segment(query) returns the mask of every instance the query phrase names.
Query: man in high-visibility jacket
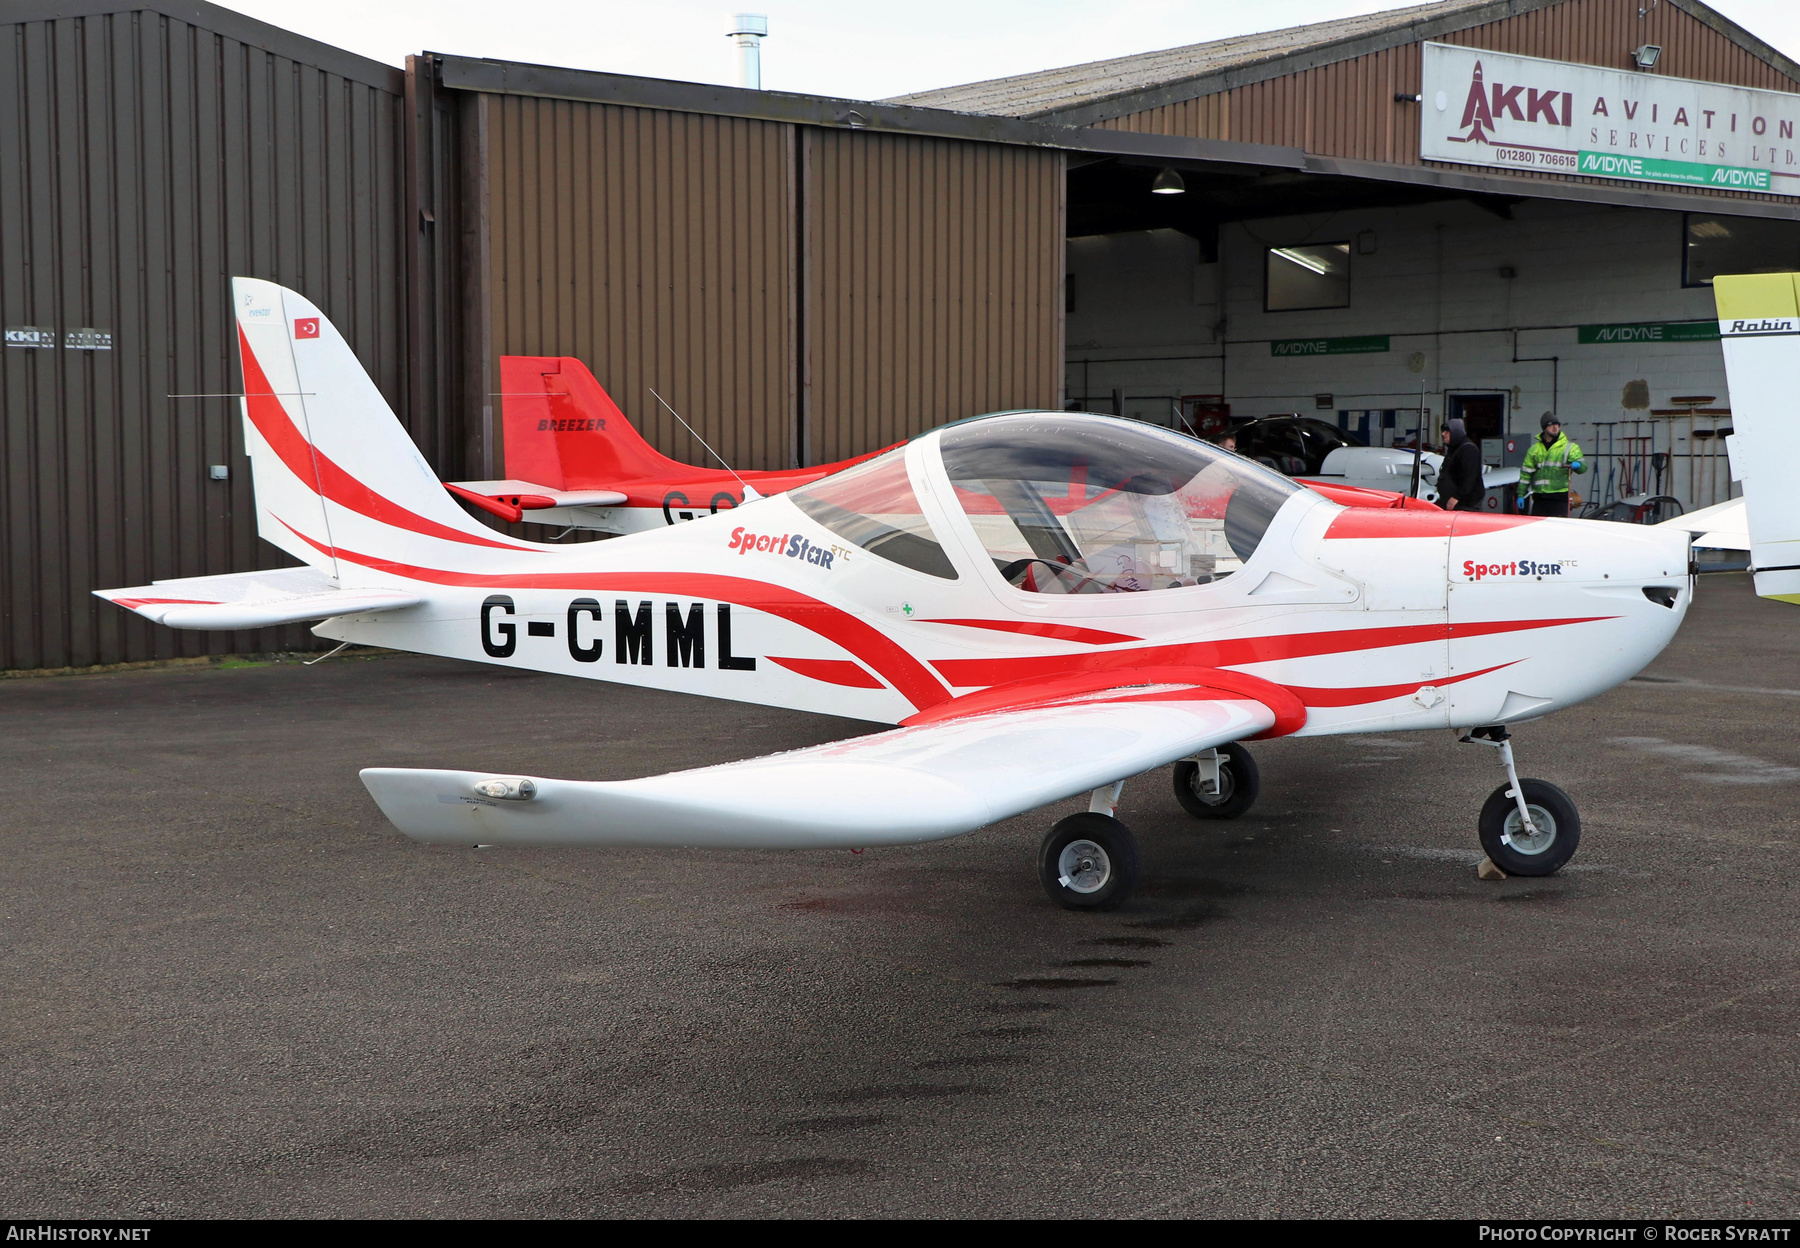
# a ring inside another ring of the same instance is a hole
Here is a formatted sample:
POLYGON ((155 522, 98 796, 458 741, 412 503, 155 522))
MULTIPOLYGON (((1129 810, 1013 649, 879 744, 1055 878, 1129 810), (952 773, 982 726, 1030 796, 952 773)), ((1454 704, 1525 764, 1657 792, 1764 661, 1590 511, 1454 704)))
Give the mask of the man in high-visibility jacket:
POLYGON ((1553 412, 1544 412, 1540 420, 1542 434, 1527 450, 1519 477, 1520 509, 1536 516, 1567 517, 1569 503, 1569 474, 1586 472, 1580 447, 1562 433, 1560 423, 1553 412))

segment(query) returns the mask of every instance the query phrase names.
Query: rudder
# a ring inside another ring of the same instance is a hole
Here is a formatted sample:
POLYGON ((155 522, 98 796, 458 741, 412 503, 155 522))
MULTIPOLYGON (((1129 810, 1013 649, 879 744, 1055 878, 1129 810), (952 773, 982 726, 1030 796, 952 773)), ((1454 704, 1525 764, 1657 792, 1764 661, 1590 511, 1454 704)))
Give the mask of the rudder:
POLYGON ((1715 277, 1714 286, 1734 429, 1726 444, 1733 478, 1742 483, 1757 594, 1800 604, 1800 498, 1791 485, 1800 475, 1800 421, 1794 379, 1800 372, 1800 273, 1765 273, 1715 277))
POLYGON ((501 375, 505 476, 558 489, 612 488, 617 482, 690 473, 692 468, 657 453, 632 425, 584 363, 573 357, 501 356, 501 375))
POLYGON ((294 291, 264 280, 239 277, 232 280, 245 389, 241 402, 246 448, 250 454, 260 536, 349 585, 369 578, 339 551, 405 562, 427 562, 446 547, 533 550, 533 545, 509 540, 473 520, 451 499, 340 333, 316 306, 294 291))

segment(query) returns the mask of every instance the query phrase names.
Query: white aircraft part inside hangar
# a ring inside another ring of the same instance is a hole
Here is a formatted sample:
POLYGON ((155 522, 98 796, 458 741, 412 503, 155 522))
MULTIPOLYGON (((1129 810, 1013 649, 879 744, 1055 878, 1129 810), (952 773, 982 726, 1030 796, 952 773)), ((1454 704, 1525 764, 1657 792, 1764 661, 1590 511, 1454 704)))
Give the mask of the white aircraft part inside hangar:
POLYGON ((116 617, 89 590, 285 563, 257 539, 236 414, 226 279, 240 273, 303 289, 339 326, 444 479, 505 478, 496 414, 500 355, 579 356, 660 451, 701 463, 703 446, 648 397, 652 387, 739 468, 835 461, 982 411, 1067 405, 1180 427, 1216 415, 1302 414, 1391 445, 1462 414, 1492 462, 1515 462, 1551 408, 1590 453, 1582 494, 1662 492, 1699 507, 1732 493, 1723 442, 1730 409, 1708 283, 1712 273, 1800 268, 1800 65, 1697 0, 1456 0, 871 102, 641 78, 425 51, 389 67, 198 1, 33 0, 7 13, 9 82, 36 105, 0 120, 0 377, 9 437, 0 514, 0 669, 31 669, 317 645, 303 628, 187 635, 116 617))

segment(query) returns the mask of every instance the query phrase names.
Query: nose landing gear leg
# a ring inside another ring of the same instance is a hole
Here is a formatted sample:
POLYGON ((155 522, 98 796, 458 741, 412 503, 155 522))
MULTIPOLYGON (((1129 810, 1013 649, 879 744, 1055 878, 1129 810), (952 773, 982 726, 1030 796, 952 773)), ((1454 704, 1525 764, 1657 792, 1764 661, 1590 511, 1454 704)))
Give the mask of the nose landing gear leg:
POLYGON ((1176 799, 1191 816, 1206 819, 1234 819, 1247 812, 1256 801, 1260 787, 1258 769, 1248 749, 1239 741, 1211 750, 1203 751, 1173 765, 1173 786, 1176 799))
POLYGON ((1502 724, 1472 730, 1460 738, 1462 742, 1496 747, 1509 781, 1488 796, 1479 816, 1479 838, 1490 860, 1508 875, 1547 876, 1559 870, 1577 851, 1580 835, 1580 818, 1574 803, 1564 791, 1544 780, 1518 778, 1509 734, 1502 724))

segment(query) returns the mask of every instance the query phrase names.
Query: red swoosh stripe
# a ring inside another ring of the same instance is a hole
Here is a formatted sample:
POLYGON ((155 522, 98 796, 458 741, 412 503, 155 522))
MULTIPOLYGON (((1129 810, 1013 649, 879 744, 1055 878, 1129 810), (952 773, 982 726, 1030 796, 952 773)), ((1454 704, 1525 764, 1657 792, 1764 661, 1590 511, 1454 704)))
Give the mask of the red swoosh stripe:
POLYGON ((1431 537, 1464 536, 1513 528, 1538 522, 1542 517, 1514 516, 1473 512, 1421 511, 1366 507, 1350 507, 1335 518, 1324 535, 1326 539, 1386 539, 1431 537))
POLYGON ((920 622, 1000 631, 1096 645, 1141 641, 1141 637, 1093 629, 1036 621, 985 620, 979 619, 937 619, 920 622))
POLYGON ((1288 687, 1309 707, 1341 707, 1362 705, 1414 694, 1428 685, 1439 687, 1459 683, 1511 666, 1523 660, 1515 661, 1452 677, 1385 686, 1330 688, 1288 687))
POLYGON ((844 687, 874 689, 884 688, 882 683, 857 663, 845 660, 768 657, 771 662, 811 679, 844 687))
POLYGON ((1275 723, 1253 740, 1289 735, 1304 726, 1307 720, 1306 706, 1290 689, 1246 673, 1217 669, 1170 667, 1143 667, 1072 673, 992 687, 956 698, 901 721, 908 726, 1035 705, 1043 705, 1087 694, 1115 691, 1118 695, 1110 700, 1132 700, 1131 689, 1148 685, 1186 685, 1204 689, 1210 698, 1246 698, 1262 703, 1275 714, 1275 723))
POLYGON ((933 661, 932 666, 955 687, 973 688, 1091 669, 1164 666, 1217 668, 1280 660, 1576 624, 1616 617, 1580 617, 1563 619, 1399 626, 1279 635, 1085 653, 989 659, 949 659, 933 661))
POLYGON ((112 600, 118 605, 133 609, 145 605, 223 605, 214 600, 199 600, 164 598, 122 598, 112 600))
POLYGON ((245 402, 251 422, 290 471, 331 501, 372 519, 414 533, 470 545, 537 553, 537 548, 475 536, 428 519, 379 495, 307 441, 272 391, 272 386, 253 354, 241 325, 238 330, 246 393, 245 402))
MULTIPOLYGON (((761 582, 729 576, 698 573, 577 573, 473 574, 430 569, 340 549, 337 556, 370 569, 428 583, 487 589, 557 589, 656 593, 706 599, 752 608, 789 620, 841 646, 878 673, 919 710, 950 699, 950 694, 925 665, 877 629, 847 612, 816 599, 761 582)), ((287 525, 296 535, 323 552, 327 547, 287 525)))

